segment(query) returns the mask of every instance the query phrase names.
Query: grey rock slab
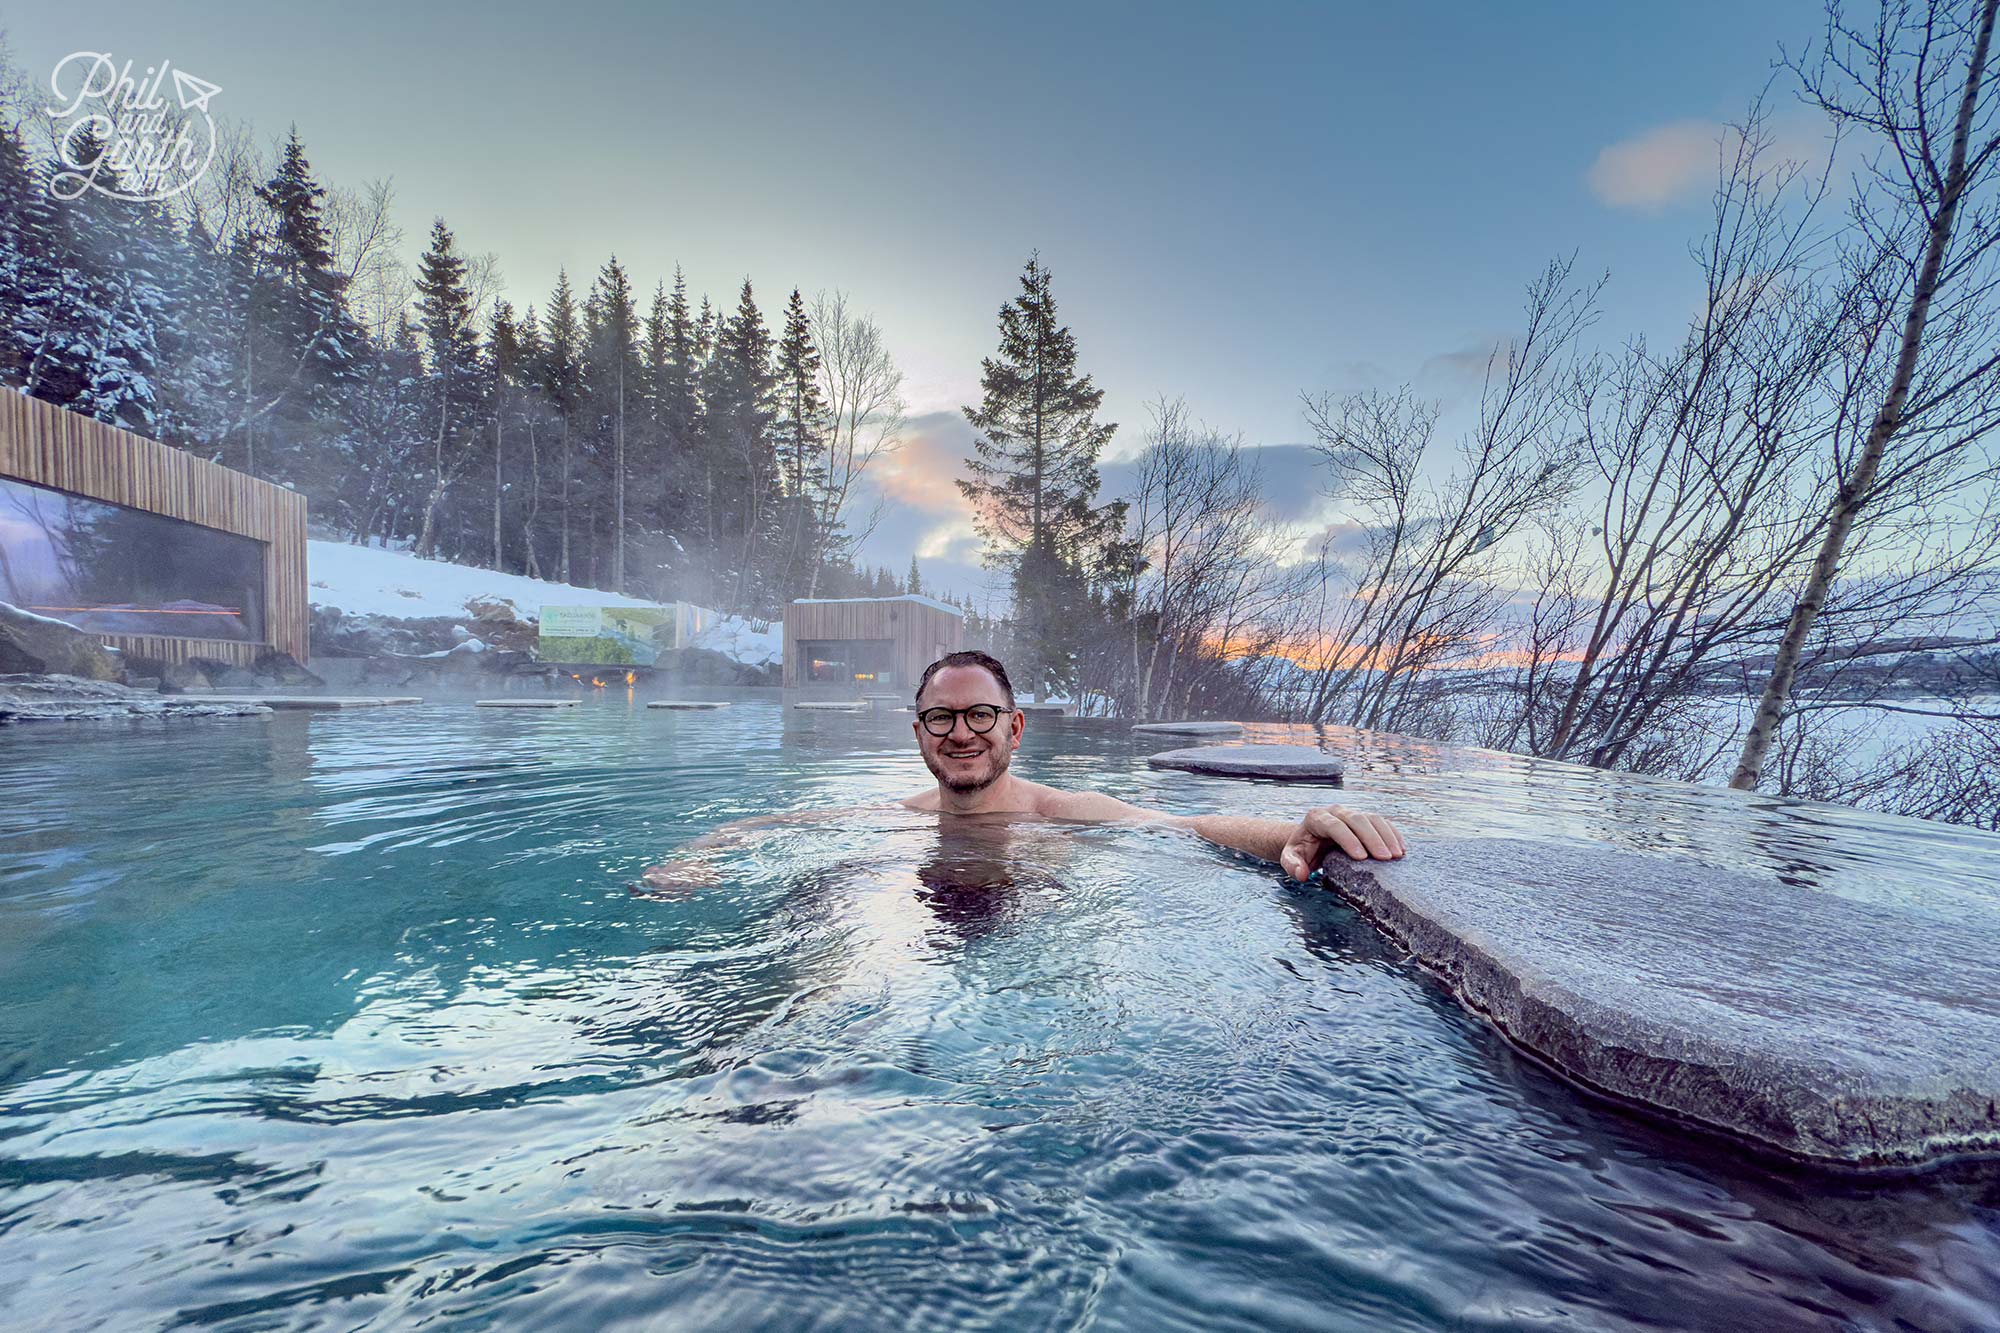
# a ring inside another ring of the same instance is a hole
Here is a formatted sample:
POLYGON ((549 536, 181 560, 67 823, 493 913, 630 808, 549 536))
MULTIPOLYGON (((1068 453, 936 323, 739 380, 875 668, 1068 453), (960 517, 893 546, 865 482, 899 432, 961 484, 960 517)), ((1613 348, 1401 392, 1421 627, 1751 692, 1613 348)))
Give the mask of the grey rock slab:
POLYGON ((1868 901, 1690 861, 1590 846, 1489 838, 1413 840, 1407 859, 1389 864, 1328 859, 1322 877, 1478 1012, 1521 1045, 1585 1085, 1796 1157, 1855 1166, 1906 1165, 1949 1154, 2000 1151, 2000 907, 1983 919, 1868 901))
POLYGON ((103 721, 138 718, 181 718, 270 716, 270 710, 257 705, 203 697, 166 695, 134 689, 114 683, 55 674, 0 674, 0 723, 35 721, 103 721))
POLYGON ((714 701, 663 700, 648 701, 646 706, 650 709, 686 711, 710 711, 728 708, 730 703, 714 701))
POLYGON ((577 699, 490 699, 475 701, 474 707, 513 709, 555 709, 579 706, 577 699))
POLYGON ((1151 767, 1182 770, 1206 775, 1300 781, 1337 781, 1343 777, 1344 763, 1339 757, 1307 746, 1271 744, 1234 746, 1201 746, 1167 751, 1148 757, 1151 767))
POLYGON ((1205 736, 1234 736, 1242 734, 1244 729, 1240 723, 1224 721, 1184 721, 1136 724, 1131 729, 1137 733, 1205 736))

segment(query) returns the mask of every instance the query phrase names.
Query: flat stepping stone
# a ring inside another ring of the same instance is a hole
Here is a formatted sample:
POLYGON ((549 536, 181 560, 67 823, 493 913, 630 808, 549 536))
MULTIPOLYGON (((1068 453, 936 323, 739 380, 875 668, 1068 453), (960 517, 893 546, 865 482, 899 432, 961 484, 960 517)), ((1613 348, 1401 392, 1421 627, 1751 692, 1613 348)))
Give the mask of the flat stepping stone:
POLYGON ((0 674, 0 727, 15 722, 48 721, 99 721, 135 718, 271 717, 270 708, 210 696, 162 695, 109 682, 82 679, 63 675, 0 674))
POLYGON ((792 705, 793 709, 809 711, 856 712, 868 709, 869 705, 864 702, 797 702, 792 705))
POLYGON ((1413 840, 1407 859, 1387 864, 1328 857, 1322 877, 1450 988, 1462 1003, 1521 1045, 1585 1085, 1800 1158, 1851 1165, 1906 1165, 1943 1155, 2000 1150, 2000 903, 1984 913, 1940 913, 1915 901, 1870 901, 1686 860, 1573 844, 1486 838, 1413 840))
POLYGON ((423 699, 415 696, 373 697, 301 695, 247 695, 197 694, 191 693, 181 697, 216 703, 233 703, 260 706, 276 710, 336 710, 421 704, 423 699))
POLYGON ((475 701, 475 707, 487 708, 532 709, 552 709, 578 706, 579 701, 575 699, 564 698, 560 699, 495 699, 475 701))
POLYGON ((1067 715, 1067 706, 1056 704, 1029 703, 1017 705, 1019 711, 1027 714, 1038 715, 1067 715))
POLYGON ((688 711, 708 711, 728 708, 730 704, 725 702, 677 700, 657 700, 648 702, 646 706, 650 709, 688 711))
POLYGON ((1136 724, 1131 729, 1139 733, 1204 736, 1240 736, 1245 728, 1239 723, 1224 721, 1183 721, 1136 724))
POLYGON ((1298 781, 1338 781, 1344 776, 1344 762, 1338 757, 1310 747, 1294 745, 1270 744, 1234 746, 1200 746, 1168 751, 1150 756, 1147 762, 1154 768, 1182 770, 1206 775, 1298 781))

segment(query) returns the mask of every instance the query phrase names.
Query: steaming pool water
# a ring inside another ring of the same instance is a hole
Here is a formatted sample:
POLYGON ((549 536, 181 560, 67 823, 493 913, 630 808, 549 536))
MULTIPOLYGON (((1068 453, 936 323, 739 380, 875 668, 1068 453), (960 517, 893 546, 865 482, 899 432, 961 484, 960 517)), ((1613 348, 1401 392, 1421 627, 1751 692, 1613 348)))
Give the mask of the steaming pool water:
MULTIPOLYGON (((1515 1051, 1331 894, 1171 832, 848 812, 782 831, 727 864, 722 884, 676 899, 635 898, 626 887, 673 843, 746 813, 884 801, 923 785, 906 721, 739 706, 715 715, 650 712, 616 696, 545 714, 458 706, 170 725, 45 725, 0 731, 0 1324, 37 1327, 1572 1328, 1992 1328, 2000 1307, 2000 1169, 1975 1162, 1894 1178, 1785 1167, 1589 1097, 1515 1051)), ((1324 739, 1349 759, 1344 793, 1148 771, 1149 744, 1119 725, 1033 720, 1016 771, 1169 809, 1284 814, 1333 798, 1391 814, 1418 843, 1444 829, 1699 853, 1847 893, 1986 893, 1983 845, 1955 831, 1333 730, 1324 739)), ((1253 728, 1250 739, 1314 742, 1310 733, 1253 728)))

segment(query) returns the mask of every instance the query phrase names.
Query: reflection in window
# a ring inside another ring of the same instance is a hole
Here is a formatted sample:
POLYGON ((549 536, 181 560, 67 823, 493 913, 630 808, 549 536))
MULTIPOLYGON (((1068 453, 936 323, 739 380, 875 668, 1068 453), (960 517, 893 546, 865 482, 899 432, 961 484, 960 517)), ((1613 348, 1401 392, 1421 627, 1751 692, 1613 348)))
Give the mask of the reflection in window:
POLYGON ((855 684, 872 687, 894 686, 894 643, 890 640, 807 640, 800 644, 805 677, 811 682, 855 684))
POLYGON ((0 601, 98 633, 263 642, 263 544, 256 540, 130 508, 82 498, 0 477, 0 601))

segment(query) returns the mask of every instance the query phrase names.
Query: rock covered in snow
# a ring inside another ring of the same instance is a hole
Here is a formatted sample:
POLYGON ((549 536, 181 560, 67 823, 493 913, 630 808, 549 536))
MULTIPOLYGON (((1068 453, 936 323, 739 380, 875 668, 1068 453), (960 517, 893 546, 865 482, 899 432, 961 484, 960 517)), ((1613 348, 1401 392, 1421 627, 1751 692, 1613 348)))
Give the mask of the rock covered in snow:
POLYGON ((121 680, 124 669, 116 657, 96 637, 64 621, 36 614, 0 601, 0 673, 54 674, 100 681, 121 680))

